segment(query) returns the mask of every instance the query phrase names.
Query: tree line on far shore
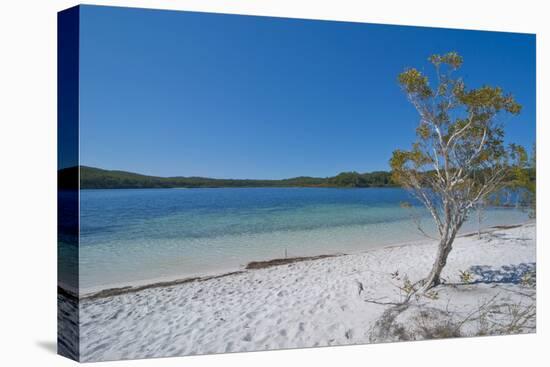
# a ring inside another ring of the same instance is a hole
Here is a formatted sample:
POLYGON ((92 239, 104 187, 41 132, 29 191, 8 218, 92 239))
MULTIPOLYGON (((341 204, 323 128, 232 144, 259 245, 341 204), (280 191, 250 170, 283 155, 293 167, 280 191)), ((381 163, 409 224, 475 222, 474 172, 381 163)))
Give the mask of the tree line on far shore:
POLYGON ((383 171, 366 173, 350 172, 344 172, 332 177, 321 178, 304 176, 278 180, 258 179, 222 179, 199 177, 161 177, 144 175, 130 172, 114 170, 106 170, 92 167, 80 166, 80 170, 76 167, 66 168, 58 171, 59 189, 66 189, 75 188, 79 180, 81 189, 117 189, 140 188, 205 188, 228 187, 335 187, 350 188, 373 187, 390 187, 397 186, 391 178, 391 173, 383 171))
MULTIPOLYGON (((277 180, 245 179, 222 179, 198 177, 161 177, 144 175, 130 172, 114 170, 106 170, 92 167, 80 166, 80 189, 163 188, 205 188, 228 187, 326 187, 349 188, 386 187, 398 187, 389 171, 378 171, 366 173, 350 172, 343 172, 335 176, 325 178, 302 176, 293 178, 277 180)), ((58 171, 59 189, 65 189, 75 188, 78 182, 78 167, 71 167, 58 171)), ((533 167, 529 167, 522 174, 523 184, 528 184, 535 181, 535 171, 533 167)), ((509 181, 514 183, 517 187, 517 180, 511 177, 509 181)))

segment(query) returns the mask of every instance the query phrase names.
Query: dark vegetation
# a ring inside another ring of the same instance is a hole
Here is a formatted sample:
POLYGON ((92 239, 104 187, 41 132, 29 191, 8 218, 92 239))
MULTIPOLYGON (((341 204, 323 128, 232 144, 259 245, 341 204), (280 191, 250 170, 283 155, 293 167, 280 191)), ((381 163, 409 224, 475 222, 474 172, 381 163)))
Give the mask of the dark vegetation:
MULTIPOLYGON (((164 177, 150 176, 118 170, 106 170, 84 166, 80 166, 80 189, 114 189, 137 188, 205 188, 228 187, 329 187, 352 188, 379 187, 397 187, 391 176, 391 172, 379 171, 367 173, 344 172, 332 177, 324 178, 308 177, 304 176, 279 180, 231 179, 221 179, 198 177, 164 177)), ((78 181, 78 167, 71 167, 58 171, 58 184, 60 189, 76 189, 78 181)), ((515 189, 518 186, 530 185, 534 187, 535 177, 535 169, 528 168, 522 173, 526 183, 518 185, 513 177, 507 179, 515 189)))
MULTIPOLYGON (((345 172, 333 177, 323 178, 309 177, 305 176, 278 180, 236 179, 220 179, 200 177, 157 177, 122 171, 108 170, 84 166, 80 166, 80 189, 116 189, 139 188, 205 188, 228 187, 347 187, 351 188, 360 187, 390 187, 395 186, 391 178, 391 172, 375 172, 369 173, 345 172)), ((72 167, 58 171, 58 182, 61 189, 70 189, 78 173, 78 167, 72 167)))

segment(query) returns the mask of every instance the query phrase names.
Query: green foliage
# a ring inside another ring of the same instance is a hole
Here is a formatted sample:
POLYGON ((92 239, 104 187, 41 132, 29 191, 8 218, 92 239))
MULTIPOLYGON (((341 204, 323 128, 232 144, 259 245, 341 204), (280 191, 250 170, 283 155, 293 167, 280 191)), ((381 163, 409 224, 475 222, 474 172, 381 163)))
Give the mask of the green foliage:
POLYGON ((530 156, 523 147, 511 143, 510 156, 513 163, 510 168, 504 181, 503 190, 494 194, 487 198, 487 204, 495 206, 513 206, 522 208, 528 210, 531 218, 536 217, 536 166, 535 147, 533 147, 533 154, 530 156))
POLYGON ((520 175, 525 173, 523 162, 525 155, 517 145, 504 146, 504 128, 497 120, 501 113, 519 114, 522 108, 510 94, 506 94, 500 87, 483 86, 476 89, 467 89, 462 79, 453 75, 463 64, 463 58, 455 51, 442 55, 431 55, 428 60, 435 66, 437 85, 431 86, 428 77, 415 68, 408 68, 398 76, 398 82, 420 115, 420 119, 416 129, 416 138, 410 150, 399 149, 394 151, 390 161, 393 181, 405 187, 425 187, 449 196, 451 202, 458 198, 466 199, 476 193, 479 199, 486 195, 484 187, 491 186, 491 190, 497 190, 497 175, 505 177, 517 176, 518 183, 528 181, 520 175), (512 165, 516 171, 512 172, 512 165))
POLYGON ((391 178, 391 174, 387 172, 380 171, 368 173, 360 174, 356 172, 345 172, 341 173, 336 176, 327 179, 327 183, 329 186, 344 187, 376 187, 393 186, 394 184, 391 178))
POLYGON ((483 87, 466 92, 463 91, 457 95, 461 103, 462 103, 471 111, 475 111, 480 122, 484 122, 492 116, 492 114, 497 113, 503 110, 512 114, 519 114, 521 111, 521 105, 518 104, 511 95, 504 95, 502 89, 499 87, 495 87, 483 86, 483 87))
POLYGON ((409 297, 417 291, 417 290, 416 286, 409 280, 408 276, 405 276, 404 281, 403 279, 403 284, 399 289, 405 293, 406 298, 411 298, 409 297))
POLYGON ((530 271, 532 272, 527 272, 522 275, 520 279, 520 284, 525 287, 536 287, 536 271, 530 271))
MULTIPOLYGON (((326 178, 306 177, 305 176, 279 180, 224 179, 219 179, 199 177, 159 177, 143 175, 129 172, 106 170, 90 167, 80 166, 80 189, 141 188, 201 188, 224 187, 350 187, 390 187, 394 185, 389 172, 375 172, 369 173, 345 172, 333 177, 326 178)), ((78 168, 75 167, 59 171, 59 182, 65 182, 67 177, 76 177, 78 168)))
POLYGON ((428 210, 436 225, 440 241, 436 259, 423 287, 424 292, 440 283, 440 276, 456 235, 472 210, 491 195, 501 192, 508 182, 516 180, 519 186, 526 186, 523 148, 516 145, 504 145, 504 127, 500 120, 502 113, 516 115, 520 113, 521 107, 510 94, 505 93, 502 88, 484 85, 476 89, 468 89, 462 78, 454 76, 464 63, 462 57, 455 51, 442 55, 433 55, 428 59, 435 69, 433 86, 426 74, 414 68, 407 68, 398 77, 398 83, 420 116, 416 129, 416 137, 409 150, 399 149, 394 151, 390 161, 393 181, 408 189, 428 210))
POLYGON ((422 99, 426 99, 433 96, 433 92, 430 88, 428 82, 428 78, 416 69, 411 68, 400 74, 398 78, 399 82, 403 87, 407 93, 416 95, 422 99))
POLYGON ((439 292, 433 290, 429 290, 429 291, 423 293, 423 296, 431 300, 435 300, 439 299, 439 292))
POLYGON ((466 270, 467 271, 461 271, 460 269, 459 273, 460 281, 467 284, 473 282, 474 278, 472 273, 466 270))
POLYGON ((533 151, 530 158, 524 147, 518 146, 514 146, 514 159, 516 163, 513 170, 511 171, 508 183, 508 188, 509 188, 518 195, 519 205, 530 208, 530 217, 536 217, 536 146, 533 147, 533 151))

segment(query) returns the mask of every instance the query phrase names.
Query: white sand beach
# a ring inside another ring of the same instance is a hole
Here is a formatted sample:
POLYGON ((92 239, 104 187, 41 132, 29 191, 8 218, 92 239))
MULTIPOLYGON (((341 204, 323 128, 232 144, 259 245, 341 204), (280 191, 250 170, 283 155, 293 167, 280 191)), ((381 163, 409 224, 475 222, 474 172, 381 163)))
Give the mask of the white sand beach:
POLYGON ((429 296, 413 296, 407 304, 401 304, 405 297, 406 279, 414 283, 428 274, 435 255, 436 242, 432 240, 388 247, 351 255, 344 255, 244 271, 226 276, 134 291, 112 296, 85 298, 80 302, 80 352, 82 361, 90 361, 262 350, 355 344, 440 337, 535 332, 534 306, 535 300, 534 273, 536 261, 535 224, 530 222, 519 226, 488 229, 479 240, 476 234, 457 238, 443 274, 446 284, 436 288, 429 296), (468 271, 473 277, 467 284, 460 279, 460 271, 468 271))

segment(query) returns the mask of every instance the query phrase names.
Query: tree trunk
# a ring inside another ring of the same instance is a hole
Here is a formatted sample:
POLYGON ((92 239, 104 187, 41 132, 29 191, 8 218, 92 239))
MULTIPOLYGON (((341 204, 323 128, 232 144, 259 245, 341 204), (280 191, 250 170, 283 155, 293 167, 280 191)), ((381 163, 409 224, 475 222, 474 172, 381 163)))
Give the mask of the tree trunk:
POLYGON ((428 276, 425 280, 421 290, 424 292, 440 284, 441 280, 440 276, 442 271, 446 264, 448 256, 452 249, 452 245, 455 239, 456 231, 454 231, 448 236, 444 236, 441 240, 439 244, 437 253, 435 261, 430 272, 428 276))

